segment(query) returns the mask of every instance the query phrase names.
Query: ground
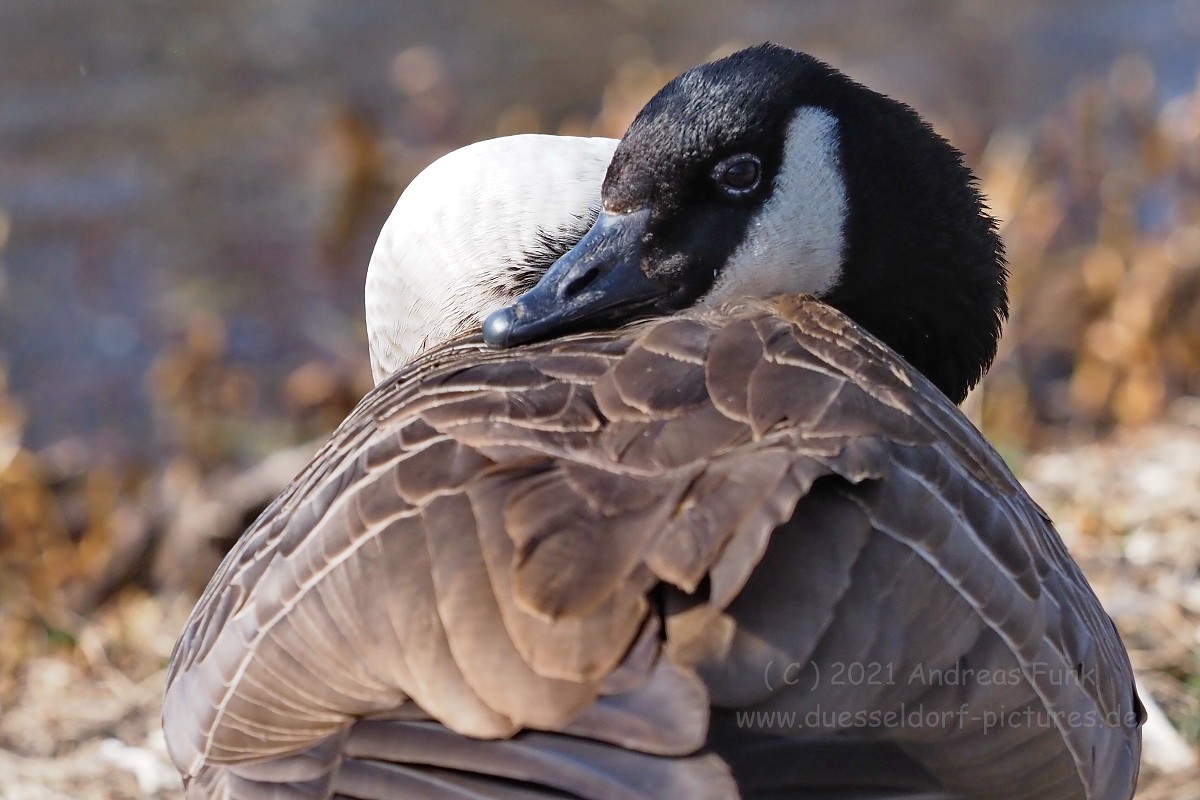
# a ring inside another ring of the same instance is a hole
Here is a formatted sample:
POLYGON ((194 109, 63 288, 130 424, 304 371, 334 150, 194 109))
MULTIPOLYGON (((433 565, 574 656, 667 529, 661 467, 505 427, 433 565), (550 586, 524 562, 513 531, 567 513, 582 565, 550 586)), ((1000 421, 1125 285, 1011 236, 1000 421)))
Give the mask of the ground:
MULTIPOLYGON (((1030 493, 1048 510, 1123 633, 1151 706, 1140 800, 1187 800, 1200 797, 1200 776, 1193 744, 1200 733, 1200 695, 1195 652, 1200 636, 1200 400, 1177 401, 1166 421, 1138 430, 1126 430, 1101 442, 1046 451, 1015 465, 1030 493)), ((183 796, 166 755, 159 727, 160 700, 167 658, 190 605, 185 596, 170 600, 129 589, 106 605, 81 628, 73 648, 51 646, 19 667, 0 713, 0 796, 6 800, 65 800, 69 798, 166 800, 183 796)))

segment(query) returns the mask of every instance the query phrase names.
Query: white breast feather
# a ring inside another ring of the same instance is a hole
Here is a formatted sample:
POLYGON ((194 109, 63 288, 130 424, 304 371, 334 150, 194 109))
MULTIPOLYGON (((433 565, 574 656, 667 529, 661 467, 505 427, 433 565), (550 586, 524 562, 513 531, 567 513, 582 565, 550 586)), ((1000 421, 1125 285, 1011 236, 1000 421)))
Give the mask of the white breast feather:
POLYGON ((517 290, 504 281, 505 269, 540 247, 539 234, 577 227, 599 203, 600 186, 618 140, 541 135, 520 135, 475 143, 442 157, 417 176, 402 194, 382 230, 371 259, 366 278, 366 317, 373 376, 377 383, 425 349, 477 324, 487 313, 511 300, 517 290))

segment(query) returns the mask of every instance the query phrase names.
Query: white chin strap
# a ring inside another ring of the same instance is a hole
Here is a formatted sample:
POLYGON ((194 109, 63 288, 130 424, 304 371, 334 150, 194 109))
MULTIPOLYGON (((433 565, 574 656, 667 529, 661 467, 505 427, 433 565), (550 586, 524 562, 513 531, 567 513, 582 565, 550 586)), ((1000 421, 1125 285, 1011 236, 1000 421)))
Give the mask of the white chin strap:
POLYGON ((750 224, 743 241, 723 267, 714 286, 701 302, 716 303, 747 296, 764 297, 782 293, 824 295, 839 282, 845 247, 845 224, 848 208, 846 187, 839 164, 839 129, 836 119, 824 109, 802 106, 789 123, 781 168, 771 195, 750 224))

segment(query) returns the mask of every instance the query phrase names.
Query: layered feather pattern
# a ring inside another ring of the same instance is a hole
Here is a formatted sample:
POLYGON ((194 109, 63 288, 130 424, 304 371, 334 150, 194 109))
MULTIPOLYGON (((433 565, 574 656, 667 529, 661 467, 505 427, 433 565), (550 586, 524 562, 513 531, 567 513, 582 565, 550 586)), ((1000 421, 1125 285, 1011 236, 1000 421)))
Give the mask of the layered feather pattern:
POLYGON ((1050 525, 977 431, 919 374, 835 310, 803 298, 739 304, 496 353, 467 337, 431 351, 368 394, 306 470, 237 543, 196 608, 172 658, 164 715, 168 746, 196 798, 772 798, 1130 798, 1137 773, 1138 708, 1130 666, 1115 630, 1050 525))

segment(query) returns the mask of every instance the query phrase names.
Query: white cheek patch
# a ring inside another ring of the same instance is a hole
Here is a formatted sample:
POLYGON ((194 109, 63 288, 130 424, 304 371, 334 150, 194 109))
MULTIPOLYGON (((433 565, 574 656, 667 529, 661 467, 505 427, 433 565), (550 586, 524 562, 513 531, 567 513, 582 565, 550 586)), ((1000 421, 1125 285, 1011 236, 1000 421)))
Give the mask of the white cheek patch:
POLYGON ((845 246, 844 230, 847 213, 847 192, 839 165, 837 120, 824 109, 805 107, 798 110, 789 124, 782 163, 772 194, 748 226, 742 242, 722 268, 712 289, 701 301, 708 304, 746 297, 765 297, 781 293, 823 295, 835 286, 840 276, 845 246))

